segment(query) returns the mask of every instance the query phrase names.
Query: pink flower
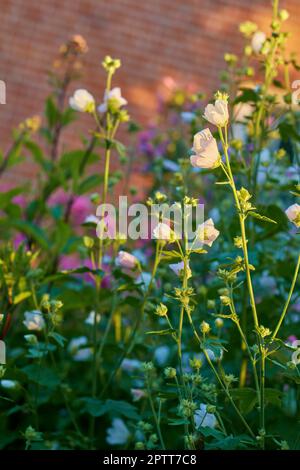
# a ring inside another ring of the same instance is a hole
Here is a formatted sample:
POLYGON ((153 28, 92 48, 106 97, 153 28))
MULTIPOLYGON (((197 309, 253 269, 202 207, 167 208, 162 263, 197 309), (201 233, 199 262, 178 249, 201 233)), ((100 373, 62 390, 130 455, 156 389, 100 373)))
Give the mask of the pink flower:
POLYGON ((15 249, 16 249, 23 243, 27 241, 27 240, 26 236, 22 233, 17 233, 13 240, 13 244, 15 249))
MULTIPOLYGON (((182 261, 174 264, 170 264, 169 266, 176 275, 181 277, 184 273, 184 262, 182 261)), ((189 264, 187 261, 187 279, 189 279, 192 275, 191 270, 189 266, 189 264)))
POLYGON ((300 205, 298 204, 294 204, 290 206, 285 212, 289 220, 294 223, 297 227, 300 227, 300 205))
POLYGON ((210 130, 207 128, 197 133, 194 137, 193 150, 196 153, 189 158, 193 167, 200 168, 217 168, 220 164, 220 156, 215 138, 212 135, 210 130))
POLYGON ((137 267, 138 263, 138 262, 137 258, 133 255, 125 251, 119 251, 116 261, 118 265, 124 268, 130 269, 134 269, 137 267))
POLYGON ((226 100, 222 99, 217 99, 214 104, 208 104, 205 109, 204 114, 204 118, 209 122, 214 125, 218 127, 223 127, 227 124, 229 117, 228 108, 228 104, 226 100))
POLYGON ((71 207, 71 221, 76 225, 81 225, 85 220, 89 213, 93 210, 93 206, 89 198, 85 196, 79 196, 74 199, 74 200, 71 207))
POLYGON ((175 237, 175 233, 174 232, 170 227, 170 226, 165 223, 161 222, 160 223, 159 222, 155 228, 154 227, 153 234, 154 238, 161 240, 172 241, 173 241, 175 237))
POLYGON ((259 54, 266 40, 266 35, 264 32, 260 31, 256 31, 253 36, 251 41, 251 45, 253 50, 256 54, 259 54))
POLYGON ((219 235, 221 233, 214 227, 214 223, 212 219, 210 218, 198 227, 197 231, 197 235, 201 241, 205 244, 211 247, 213 243, 219 235))
POLYGON ((49 207, 53 207, 59 205, 66 205, 69 197, 65 190, 62 189, 62 188, 58 188, 54 193, 53 192, 48 201, 48 203, 49 207))

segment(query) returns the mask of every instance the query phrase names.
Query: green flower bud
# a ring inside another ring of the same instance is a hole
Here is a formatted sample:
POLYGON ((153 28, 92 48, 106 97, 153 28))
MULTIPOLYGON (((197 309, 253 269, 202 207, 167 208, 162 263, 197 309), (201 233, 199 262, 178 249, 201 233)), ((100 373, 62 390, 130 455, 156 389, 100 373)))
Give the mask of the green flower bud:
POLYGON ((210 329, 210 325, 207 322, 203 321, 200 326, 200 329, 203 334, 207 334, 209 333, 211 328, 210 329))
POLYGON ((90 237, 88 236, 84 236, 83 239, 84 246, 89 249, 93 248, 94 244, 94 240, 90 237))
POLYGON ((175 378, 177 373, 175 368, 170 367, 166 367, 168 368, 165 368, 164 373, 166 378, 171 379, 175 378))

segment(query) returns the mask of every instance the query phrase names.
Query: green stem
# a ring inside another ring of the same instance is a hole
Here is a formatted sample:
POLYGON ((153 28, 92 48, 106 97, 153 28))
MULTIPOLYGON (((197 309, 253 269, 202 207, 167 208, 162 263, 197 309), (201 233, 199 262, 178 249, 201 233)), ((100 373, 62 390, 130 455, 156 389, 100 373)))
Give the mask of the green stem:
POLYGON ((300 266, 300 256, 299 254, 298 258, 293 278, 289 293, 282 313, 277 325, 272 336, 272 341, 275 339, 287 312, 291 299, 294 290, 298 275, 300 266))
POLYGON ((156 412, 152 396, 151 389, 149 381, 148 373, 147 375, 146 381, 147 387, 148 397, 150 404, 152 412, 156 426, 157 433, 160 441, 161 447, 164 451, 166 449, 161 431, 160 424, 160 420, 156 412))

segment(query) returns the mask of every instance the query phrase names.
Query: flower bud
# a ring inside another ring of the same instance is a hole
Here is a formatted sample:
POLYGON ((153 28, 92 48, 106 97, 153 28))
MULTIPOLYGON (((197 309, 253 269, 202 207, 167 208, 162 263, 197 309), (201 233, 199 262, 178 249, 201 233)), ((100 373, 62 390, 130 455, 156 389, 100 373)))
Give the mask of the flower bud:
POLYGON ((166 378, 171 379, 175 378, 177 373, 175 368, 170 367, 166 367, 168 368, 165 368, 164 373, 166 378))
POLYGON ((210 325, 207 322, 203 321, 200 326, 200 329, 201 331, 204 335, 209 333, 211 328, 210 329, 210 325))

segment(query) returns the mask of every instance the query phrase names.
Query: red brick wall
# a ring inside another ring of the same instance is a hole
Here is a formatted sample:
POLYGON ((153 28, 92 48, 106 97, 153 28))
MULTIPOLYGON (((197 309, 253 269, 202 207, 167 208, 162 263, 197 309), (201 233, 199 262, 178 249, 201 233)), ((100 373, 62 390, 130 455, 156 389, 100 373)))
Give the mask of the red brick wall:
MULTIPOLYGON (((218 85, 218 74, 223 65, 224 51, 237 52, 241 46, 238 24, 242 21, 253 20, 263 29, 267 30, 271 11, 271 0, 79 0, 0 0, 1 21, 0 36, 0 78, 7 83, 7 105, 1 105, 0 147, 4 151, 9 142, 9 131, 27 116, 41 112, 43 101, 48 92, 47 71, 55 56, 59 45, 75 33, 83 35, 88 41, 89 51, 86 57, 86 74, 78 84, 88 89, 100 100, 102 96, 104 73, 100 65, 102 57, 106 54, 122 58, 123 66, 113 82, 122 87, 123 94, 129 101, 129 111, 134 118, 145 122, 156 110, 156 92, 163 77, 168 74, 185 83, 194 83, 208 93, 218 85)), ((297 51, 299 40, 300 0, 281 0, 281 6, 288 9, 291 15, 285 26, 293 32, 292 43, 297 51)))

